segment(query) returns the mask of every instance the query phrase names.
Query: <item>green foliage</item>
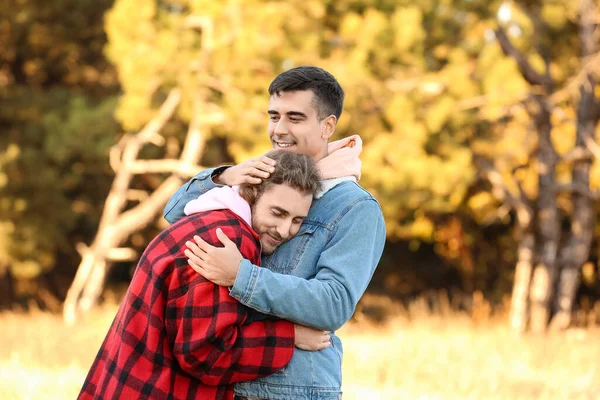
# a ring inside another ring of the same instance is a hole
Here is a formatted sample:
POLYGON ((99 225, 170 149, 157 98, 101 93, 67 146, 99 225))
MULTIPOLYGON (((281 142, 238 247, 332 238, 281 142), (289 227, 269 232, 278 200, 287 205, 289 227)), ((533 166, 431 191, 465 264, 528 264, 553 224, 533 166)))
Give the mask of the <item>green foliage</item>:
MULTIPOLYGON (((266 122, 267 87, 271 79, 284 69, 301 64, 319 65, 333 73, 346 89, 348 101, 338 127, 337 137, 359 132, 365 141, 363 184, 381 200, 387 221, 389 238, 432 238, 435 216, 456 211, 474 179, 468 142, 472 137, 474 117, 455 112, 460 100, 481 94, 480 86, 473 82, 473 66, 477 53, 486 43, 471 30, 482 33, 481 18, 487 18, 487 9, 476 3, 464 10, 461 2, 438 5, 428 2, 418 5, 408 2, 368 2, 348 1, 325 3, 313 1, 271 2, 259 1, 223 4, 199 1, 165 1, 158 3, 139 0, 118 0, 106 17, 106 29, 109 40, 107 54, 116 65, 124 92, 117 111, 118 118, 127 129, 138 129, 150 118, 158 100, 170 86, 178 84, 187 89, 186 100, 210 87, 209 106, 227 115, 226 121, 210 130, 209 134, 225 138, 236 162, 266 150, 269 145, 265 134, 266 122)), ((180 117, 189 121, 191 107, 184 104, 180 117)))
MULTIPOLYGON (((205 109, 221 111, 227 119, 208 131, 209 137, 222 139, 235 162, 260 153, 269 148, 266 132, 267 85, 276 74, 295 65, 312 64, 325 68, 338 78, 347 92, 345 108, 337 127, 336 138, 359 133, 364 141, 362 184, 376 195, 383 208, 390 240, 422 240, 437 243, 435 249, 444 248, 459 235, 471 252, 489 254, 477 249, 481 231, 491 224, 510 224, 510 215, 490 193, 488 184, 477 177, 473 155, 485 156, 501 166, 511 190, 518 190, 510 175, 513 168, 524 163, 537 142, 531 131, 532 122, 521 103, 531 91, 513 60, 504 56, 494 36, 500 2, 470 1, 345 1, 327 2, 313 1, 221 3, 188 0, 152 2, 137 0, 118 0, 105 19, 109 44, 106 52, 116 65, 124 91, 118 109, 118 119, 129 129, 139 129, 150 117, 157 101, 175 84, 187 90, 179 117, 187 122, 191 114, 189 100, 201 93, 208 99, 205 109), (438 234, 451 214, 465 225, 455 236, 438 234)), ((552 72, 562 86, 578 69, 576 38, 571 5, 545 2, 540 15, 549 21, 545 36, 534 36, 532 22, 513 4, 510 37, 539 72, 544 70, 537 48, 549 48, 552 72)), ((518 177, 531 199, 537 195, 535 164, 518 171, 518 177)), ((573 121, 558 124, 555 136, 560 151, 567 151, 573 139, 573 121)), ((473 276, 482 276, 488 257, 471 260, 473 276)), ((561 104, 563 115, 574 115, 571 102, 561 104)), ((453 252, 439 252, 446 259, 453 262, 453 252)), ((509 257, 500 257, 509 265, 514 261, 509 257)))
MULTIPOLYGON (((511 216, 476 173, 474 154, 493 160, 507 179, 509 189, 517 193, 511 170, 525 163, 536 142, 532 122, 522 103, 532 89, 522 78, 514 61, 504 56, 493 34, 501 1, 430 0, 418 2, 403 0, 314 0, 221 2, 205 0, 67 0, 53 1, 14 0, 1 10, 0 57, 7 61, 0 66, 0 121, 6 133, 0 140, 0 264, 9 264, 26 276, 56 265, 57 258, 65 254, 75 268, 73 244, 92 238, 111 179, 106 150, 116 141, 120 125, 127 131, 136 131, 149 121, 171 87, 183 87, 183 101, 175 121, 165 127, 165 135, 181 139, 193 113, 199 113, 211 145, 204 162, 229 158, 236 162, 269 149, 266 131, 269 81, 280 72, 296 65, 319 65, 337 76, 346 91, 346 103, 334 139, 358 133, 364 140, 362 184, 379 199, 386 218, 389 239, 410 241, 415 249, 420 241, 428 241, 445 260, 459 267, 469 264, 476 287, 484 286, 488 263, 511 265, 514 260, 506 254, 515 240, 509 236, 511 216), (486 232, 496 232, 496 249, 490 249, 486 232), (452 244, 458 242, 475 257, 468 258, 452 244), (201 110, 194 110, 192 100, 203 98, 201 110)), ((543 35, 534 34, 534 26, 516 3, 508 3, 512 19, 505 25, 513 42, 540 73, 545 69, 537 48, 547 49, 558 90, 565 87, 581 68, 576 7, 570 1, 533 2, 547 27, 543 35)), ((555 103, 553 139, 560 154, 567 152, 573 144, 576 96, 569 91, 555 103)), ((537 197, 535 162, 515 173, 530 198, 537 197)), ((561 180, 569 180, 570 167, 561 163, 558 173, 561 180)), ((594 185, 600 185, 597 162, 591 177, 594 185)))
POLYGON ((69 254, 73 252, 73 241, 89 235, 99 217, 99 211, 111 180, 107 166, 107 149, 115 140, 105 132, 116 132, 117 125, 112 116, 115 105, 114 99, 109 98, 102 102, 91 102, 83 97, 61 90, 52 90, 36 96, 38 103, 31 104, 31 92, 24 91, 2 110, 5 115, 35 115, 37 122, 12 120, 13 132, 8 138, 8 144, 2 158, 2 175, 6 183, 1 189, 0 217, 5 235, 1 235, 2 261, 10 265, 15 275, 32 277, 55 266, 57 253, 69 254))
POLYGON ((108 147, 115 142, 119 127, 112 115, 116 106, 116 75, 102 54, 105 41, 102 14, 112 3, 108 0, 61 0, 55 1, 11 0, 0 8, 0 57, 3 61, 0 71, 0 122, 3 133, 0 137, 0 276, 7 267, 17 278, 32 278, 57 266, 60 273, 72 274, 79 260, 73 245, 82 240, 88 242, 96 227, 102 205, 111 181, 107 151, 108 147))

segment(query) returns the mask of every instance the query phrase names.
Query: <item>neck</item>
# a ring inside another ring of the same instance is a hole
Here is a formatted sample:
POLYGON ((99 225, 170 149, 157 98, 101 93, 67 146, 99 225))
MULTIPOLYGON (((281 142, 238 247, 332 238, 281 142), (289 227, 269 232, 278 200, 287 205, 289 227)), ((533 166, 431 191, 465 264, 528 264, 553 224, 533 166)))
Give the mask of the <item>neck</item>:
POLYGON ((311 157, 314 162, 317 163, 323 159, 328 156, 328 152, 327 143, 326 145, 318 154, 314 155, 311 157))

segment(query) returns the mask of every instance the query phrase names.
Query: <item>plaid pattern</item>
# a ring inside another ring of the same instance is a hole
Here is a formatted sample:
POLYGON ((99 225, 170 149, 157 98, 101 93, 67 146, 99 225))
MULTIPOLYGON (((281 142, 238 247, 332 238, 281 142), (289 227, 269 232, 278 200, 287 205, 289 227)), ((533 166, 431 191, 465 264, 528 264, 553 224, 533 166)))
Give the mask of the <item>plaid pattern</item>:
POLYGON ((206 280, 189 266, 185 254, 185 242, 197 234, 210 244, 221 246, 214 231, 218 226, 236 243, 243 257, 255 264, 260 263, 260 248, 258 236, 248 225, 229 210, 197 213, 182 219, 161 233, 148 245, 139 262, 126 295, 87 377, 78 399, 233 399, 232 383, 256 378, 273 373, 287 365, 293 355, 294 341, 293 323, 286 321, 248 321, 250 310, 229 296, 229 291, 206 280))

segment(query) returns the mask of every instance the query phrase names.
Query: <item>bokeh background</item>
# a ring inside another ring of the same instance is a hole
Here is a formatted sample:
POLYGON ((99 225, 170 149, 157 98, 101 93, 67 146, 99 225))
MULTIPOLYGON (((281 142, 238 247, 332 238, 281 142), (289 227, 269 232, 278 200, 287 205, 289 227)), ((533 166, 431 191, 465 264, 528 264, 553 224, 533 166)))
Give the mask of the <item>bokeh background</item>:
POLYGON ((75 398, 135 268, 136 259, 155 234, 166 227, 161 210, 174 190, 203 167, 239 162, 269 149, 266 131, 269 82, 280 72, 298 65, 318 65, 335 75, 346 91, 346 102, 334 139, 360 133, 364 143, 362 185, 379 199, 387 223, 387 244, 381 263, 352 320, 339 332, 345 341, 344 399, 595 399, 600 397, 600 319, 599 244, 600 146, 596 140, 600 115, 600 8, 596 0, 485 1, 481 0, 244 0, 5 0, 0 6, 0 382, 0 399, 75 398))

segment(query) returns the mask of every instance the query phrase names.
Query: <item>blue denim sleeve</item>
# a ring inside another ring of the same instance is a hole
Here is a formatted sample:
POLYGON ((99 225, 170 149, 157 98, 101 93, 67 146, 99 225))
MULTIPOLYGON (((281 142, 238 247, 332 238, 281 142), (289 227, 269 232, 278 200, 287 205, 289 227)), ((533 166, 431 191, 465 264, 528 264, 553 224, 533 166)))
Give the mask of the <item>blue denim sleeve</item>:
POLYGON ((258 311, 318 329, 335 331, 349 320, 369 283, 382 254, 386 236, 385 224, 379 204, 372 198, 357 203, 340 219, 328 243, 319 258, 315 277, 308 280, 296 276, 280 274, 251 264, 248 260, 243 260, 230 295, 242 303, 258 311))
POLYGON ((229 167, 225 166, 223 167, 211 168, 203 171, 194 176, 186 183, 176 191, 174 195, 170 198, 165 207, 163 215, 166 220, 171 224, 175 223, 180 219, 185 216, 184 211, 185 205, 191 200, 195 199, 209 190, 222 185, 219 185, 213 182, 212 176, 215 171, 221 171, 229 167))

